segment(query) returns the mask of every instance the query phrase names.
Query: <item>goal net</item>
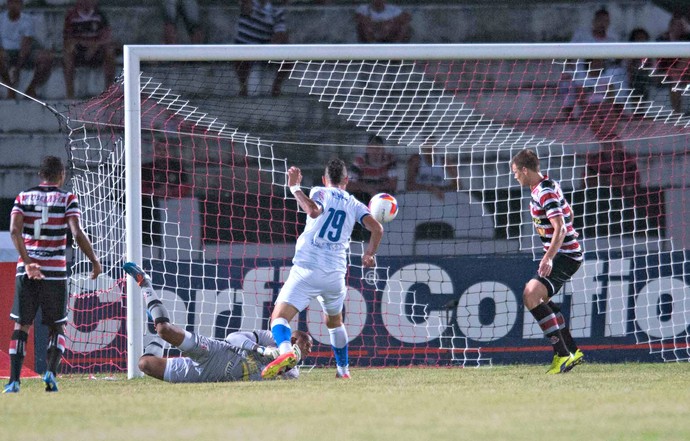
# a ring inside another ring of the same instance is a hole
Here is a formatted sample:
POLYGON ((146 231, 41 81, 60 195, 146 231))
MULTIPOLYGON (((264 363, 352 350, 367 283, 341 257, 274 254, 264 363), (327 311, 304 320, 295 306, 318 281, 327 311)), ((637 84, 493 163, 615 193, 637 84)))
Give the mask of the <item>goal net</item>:
MULTIPOLYGON (((98 97, 70 108, 68 123, 74 187, 82 204, 83 223, 108 271, 97 283, 87 279, 88 263, 77 251, 72 282, 67 369, 94 371, 126 370, 137 376, 136 359, 153 332, 134 284, 126 279, 120 267, 125 260, 138 260, 149 273, 176 325, 218 339, 235 330, 267 329, 273 302, 289 273, 295 242, 306 220, 286 186, 286 170, 293 165, 301 167, 306 188, 320 185, 325 163, 332 157, 342 158, 350 167, 352 194, 365 201, 376 192, 393 193, 401 206, 398 217, 386 225, 376 269, 362 268, 360 258, 367 231, 356 227, 349 254, 348 291, 344 314, 353 366, 453 365, 474 366, 500 362, 548 362, 551 349, 522 301, 522 287, 535 273, 542 251, 528 212, 529 191, 519 188, 510 172, 509 161, 516 152, 528 147, 540 154, 542 171, 559 182, 575 213, 575 224, 586 253, 583 267, 555 298, 589 360, 689 360, 690 292, 687 285, 688 206, 688 119, 686 115, 690 49, 686 44, 581 44, 575 45, 291 46, 232 47, 228 46, 126 47, 124 79, 98 97), (247 97, 240 94, 236 70, 250 69, 247 97)), ((316 301, 291 324, 312 334, 316 344, 307 364, 333 366, 328 333, 316 301)))

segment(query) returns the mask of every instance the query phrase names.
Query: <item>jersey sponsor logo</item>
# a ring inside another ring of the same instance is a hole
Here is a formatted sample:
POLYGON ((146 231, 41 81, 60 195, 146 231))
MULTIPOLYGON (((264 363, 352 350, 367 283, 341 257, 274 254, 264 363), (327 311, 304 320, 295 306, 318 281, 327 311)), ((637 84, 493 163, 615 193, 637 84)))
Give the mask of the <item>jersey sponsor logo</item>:
POLYGON ((242 359, 242 376, 241 381, 249 381, 253 375, 257 375, 260 371, 260 367, 256 360, 252 357, 242 359))
POLYGON ((233 368, 235 367, 235 360, 230 360, 226 365, 224 372, 224 374, 226 378, 230 378, 232 375, 233 368))

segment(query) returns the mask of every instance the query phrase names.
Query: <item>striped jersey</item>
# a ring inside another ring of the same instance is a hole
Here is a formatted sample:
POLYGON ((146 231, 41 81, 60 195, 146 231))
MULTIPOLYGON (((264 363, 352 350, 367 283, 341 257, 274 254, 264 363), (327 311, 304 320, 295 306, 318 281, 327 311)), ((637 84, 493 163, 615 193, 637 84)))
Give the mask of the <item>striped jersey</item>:
POLYGON ((66 12, 64 23, 63 34, 64 39, 80 39, 97 40, 102 37, 104 33, 109 31, 110 27, 108 20, 104 13, 99 8, 95 8, 89 11, 85 11, 81 10, 75 6, 66 12))
POLYGON ((549 219, 558 216, 562 216, 566 230, 566 235, 558 252, 568 256, 578 261, 582 260, 582 250, 577 239, 578 235, 573 227, 573 214, 570 206, 563 195, 560 185, 555 181, 548 178, 548 176, 544 176, 537 186, 532 189, 531 194, 530 211, 536 231, 542 242, 545 252, 550 248, 554 230, 549 219))
POLYGON ((385 153, 376 161, 372 160, 369 155, 357 156, 352 164, 351 169, 350 182, 357 181, 377 185, 381 185, 390 179, 397 178, 396 162, 394 157, 390 153, 385 153))
POLYGON ((310 193, 310 198, 323 209, 322 213, 316 218, 307 217, 306 225, 304 230, 297 240, 293 264, 309 269, 319 269, 345 273, 347 269, 347 252, 349 248, 350 237, 356 221, 362 223, 363 218, 371 213, 367 207, 346 191, 335 187, 314 187, 310 193))
MULTIPOLYGON (((76 196, 53 185, 42 184, 22 192, 16 197, 11 215, 19 214, 23 215, 23 229, 22 233, 25 246, 30 257, 41 266, 41 270, 47 280, 57 280, 66 279, 66 250, 68 226, 67 219, 73 216, 79 218, 81 214, 76 196)), ((20 257, 17 264, 16 276, 25 274, 24 263, 20 257)))
POLYGON ((276 7, 269 1, 263 2, 259 0, 252 0, 252 9, 251 14, 247 15, 242 14, 238 17, 237 28, 237 32, 235 40, 235 44, 265 44, 270 43, 274 34, 287 31, 285 20, 285 9, 281 7, 276 7))

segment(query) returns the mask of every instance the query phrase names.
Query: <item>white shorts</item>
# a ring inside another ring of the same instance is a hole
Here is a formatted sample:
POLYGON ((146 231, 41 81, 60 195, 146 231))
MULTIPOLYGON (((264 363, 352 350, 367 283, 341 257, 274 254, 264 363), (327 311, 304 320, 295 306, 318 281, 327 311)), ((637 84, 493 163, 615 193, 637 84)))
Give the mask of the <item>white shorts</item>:
POLYGON ((175 358, 167 358, 164 373, 164 381, 172 383, 198 383, 203 382, 202 375, 203 368, 197 363, 187 357, 177 357, 175 358))
POLYGON ((331 316, 341 313, 347 291, 344 273, 329 271, 328 272, 318 269, 307 269, 293 264, 288 278, 281 290, 276 300, 276 304, 281 303, 287 303, 293 306, 301 312, 306 309, 314 298, 321 296, 323 300, 321 303, 325 313, 331 316))

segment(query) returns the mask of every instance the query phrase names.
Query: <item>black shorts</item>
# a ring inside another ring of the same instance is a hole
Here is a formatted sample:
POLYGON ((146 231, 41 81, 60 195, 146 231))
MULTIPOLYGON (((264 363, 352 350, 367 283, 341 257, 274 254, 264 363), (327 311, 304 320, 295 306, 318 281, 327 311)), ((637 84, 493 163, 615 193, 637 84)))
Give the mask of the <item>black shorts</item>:
MULTIPOLYGON (((31 43, 31 47, 28 58, 25 62, 24 68, 31 68, 35 67, 36 60, 38 53, 41 48, 35 40, 31 43)), ((15 66, 18 64, 20 52, 19 50, 6 50, 5 52, 10 66, 15 66)))
POLYGON ((89 49, 85 46, 78 44, 75 47, 75 65, 79 66, 96 67, 100 67, 104 63, 105 57, 105 47, 101 46, 97 49, 95 53, 91 59, 86 59, 86 54, 89 49))
POLYGON ((547 289, 549 298, 557 294, 566 282, 568 282, 581 266, 582 261, 578 261, 559 253, 553 258, 553 266, 551 274, 547 277, 542 277, 537 274, 533 278, 542 283, 547 289))
POLYGON ((38 280, 30 279, 25 275, 15 277, 15 296, 10 318, 21 325, 32 325, 39 307, 41 308, 42 316, 42 324, 49 326, 58 323, 64 323, 67 319, 67 280, 38 280))

